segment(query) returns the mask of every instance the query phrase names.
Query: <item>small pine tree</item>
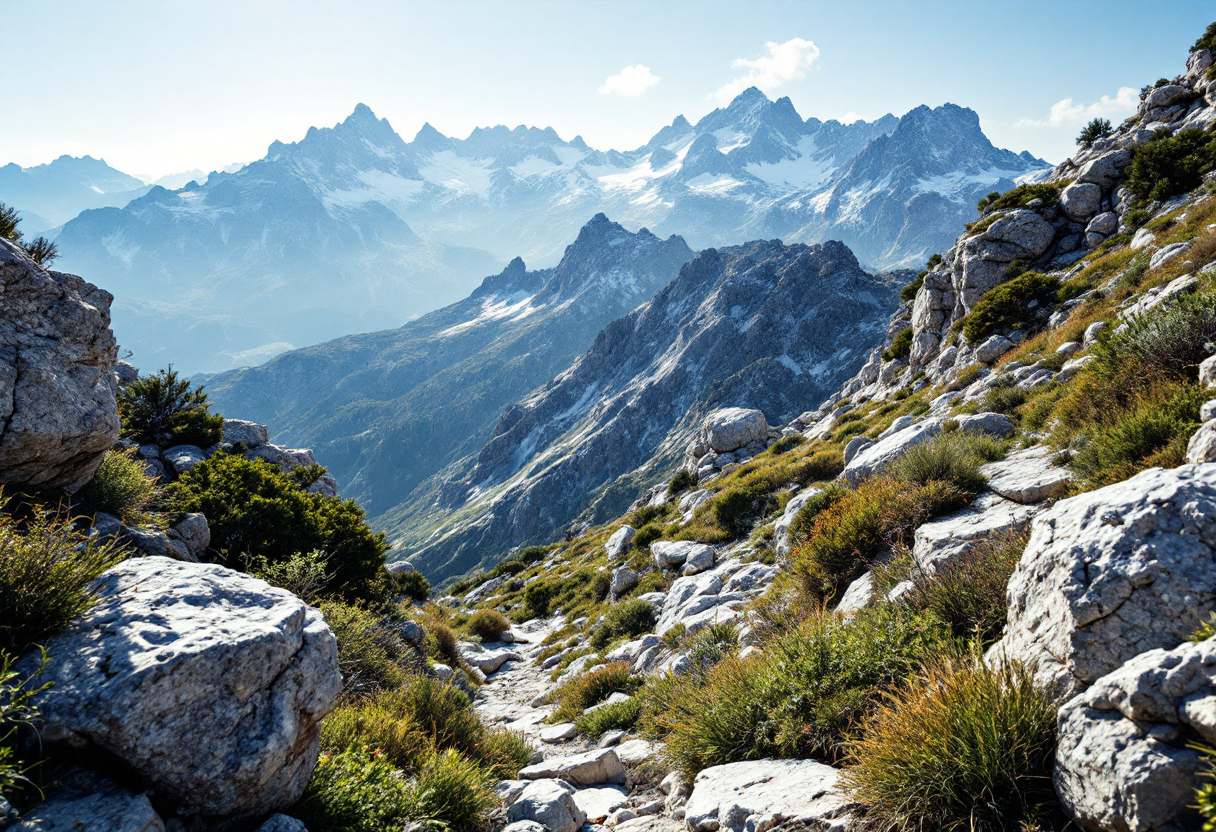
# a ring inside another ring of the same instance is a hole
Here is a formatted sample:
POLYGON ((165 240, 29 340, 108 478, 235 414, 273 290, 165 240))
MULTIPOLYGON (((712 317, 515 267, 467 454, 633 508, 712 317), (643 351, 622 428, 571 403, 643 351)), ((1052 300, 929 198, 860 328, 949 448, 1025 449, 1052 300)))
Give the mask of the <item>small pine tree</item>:
POLYGON ((16 210, 0 202, 0 238, 3 238, 11 242, 19 244, 23 234, 18 230, 18 226, 20 219, 16 210))
POLYGON ((1094 142, 1111 134, 1112 130, 1111 122, 1107 119, 1099 118, 1093 118, 1082 130, 1077 138, 1077 144, 1085 148, 1089 148, 1094 142))
POLYGON ((44 237, 40 236, 23 246, 28 256, 44 268, 48 266, 59 257, 59 252, 56 244, 44 237))
POLYGON ((188 380, 180 378, 171 367, 131 383, 119 392, 118 409, 122 424, 122 435, 140 442, 165 445, 176 444, 191 444, 205 448, 218 443, 222 437, 223 417, 209 413, 207 397, 202 387, 194 389, 188 380))

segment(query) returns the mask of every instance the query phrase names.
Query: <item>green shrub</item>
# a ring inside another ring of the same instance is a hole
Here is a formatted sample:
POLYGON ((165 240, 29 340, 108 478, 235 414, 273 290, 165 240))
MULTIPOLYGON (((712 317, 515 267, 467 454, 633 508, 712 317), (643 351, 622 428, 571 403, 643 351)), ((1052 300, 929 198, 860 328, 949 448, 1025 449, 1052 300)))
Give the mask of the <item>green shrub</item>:
POLYGON ((698 668, 706 669, 718 663, 728 656, 734 653, 738 646, 738 632, 732 623, 717 622, 711 625, 690 638, 684 646, 688 659, 698 668))
POLYGON ((314 463, 305 465, 298 465, 289 471, 289 474, 299 489, 306 490, 327 474, 327 469, 323 466, 314 463))
POLYGON ((423 627, 426 637, 427 654, 430 658, 456 669, 463 665, 459 653, 457 636, 450 626, 445 609, 432 603, 426 603, 416 621, 423 627))
MULTIPOLYGON (((1199 773, 1205 780, 1196 791, 1196 802, 1195 806, 1204 822, 1203 832, 1213 832, 1216 828, 1216 752, 1211 747, 1200 745, 1192 747, 1201 752, 1203 760, 1203 767, 1199 773)), ((1216 29, 1216 24, 1213 24, 1212 29, 1216 29)))
POLYGON ((26 254, 40 266, 47 269, 60 255, 56 243, 40 235, 22 246, 26 254))
POLYGON ((319 608, 337 640, 339 669, 342 673, 344 694, 351 696, 366 694, 400 686, 405 679, 406 667, 413 655, 408 646, 382 618, 366 610, 334 601, 322 601, 319 608))
POLYGON ((984 411, 1010 414, 1027 401, 1030 394, 1013 383, 1007 383, 992 387, 985 393, 983 407, 984 411))
POLYGON ((900 300, 905 303, 914 301, 916 295, 924 284, 924 280, 929 271, 925 270, 918 273, 915 279, 903 287, 899 294, 900 300))
POLYGON ((694 672, 649 684, 641 694, 646 704, 642 722, 648 732, 665 740, 667 761, 691 778, 707 767, 736 761, 769 758, 815 759, 833 763, 843 758, 846 741, 886 687, 900 680, 928 654, 940 648, 943 635, 936 623, 899 605, 891 605, 860 612, 848 625, 829 612, 813 614, 798 629, 772 640, 764 651, 742 658, 730 655, 706 672, 694 672))
POLYGON ((1076 140, 1077 144, 1085 148, 1089 148, 1095 141, 1110 135, 1113 131, 1112 125, 1108 119, 1097 117, 1089 122, 1081 131, 1076 140))
POLYGON ((414 804, 415 817, 438 824, 455 832, 477 832, 488 828, 488 812, 498 804, 487 775, 482 769, 452 749, 432 754, 416 770, 411 792, 414 804))
POLYGON ((677 495, 697 485, 697 479, 695 475, 685 469, 681 469, 675 475, 669 483, 667 491, 668 496, 672 496, 677 495))
POLYGON ((1060 289, 1060 278, 1035 272, 1028 272, 998 285, 984 294, 967 317, 962 331, 970 344, 978 344, 998 330, 1027 329, 1031 327, 1039 313, 1048 308, 1055 299, 1060 289))
POLYGON ((146 518, 144 513, 155 496, 155 485, 144 463, 134 458, 134 450, 128 451, 111 450, 106 452, 100 465, 90 481, 81 490, 80 495, 94 511, 112 514, 129 523, 137 523, 146 518))
POLYGON ((538 579, 527 585, 524 595, 524 603, 526 612, 529 618, 540 618, 548 616, 552 599, 556 592, 557 587, 548 580, 538 579))
POLYGON ((1007 617, 1007 585, 1026 545, 1028 533, 1023 530, 1009 533, 995 534, 976 542, 964 553, 937 568, 932 577, 916 579, 913 591, 906 597, 909 604, 930 614, 947 626, 954 637, 961 639, 972 639, 984 647, 996 641, 1003 631, 1007 617))
POLYGON ((557 706, 550 718, 551 722, 556 723, 572 721, 582 715, 585 709, 599 703, 615 692, 633 693, 641 684, 641 680, 631 675, 629 662, 619 661, 606 664, 570 679, 553 693, 557 706))
POLYGON ((764 518, 778 507, 778 496, 764 488, 762 484, 729 488, 714 496, 711 502, 714 521, 718 527, 727 532, 731 538, 739 538, 749 533, 756 522, 764 518))
POLYGON ((1031 201, 1037 199, 1042 200, 1045 207, 1053 206, 1058 202, 1060 193, 1067 182, 1021 185, 993 198, 993 193, 985 200, 981 200, 979 207, 981 214, 992 211, 1005 210, 1025 207, 1031 201))
POLYGON ((930 519, 960 508, 966 501, 967 493, 950 483, 934 480, 923 485, 881 476, 866 482, 820 513, 816 518, 804 542, 790 553, 792 572, 798 579, 805 594, 815 602, 836 598, 867 566, 875 563, 894 547, 906 544, 917 527, 930 519))
POLYGON ((305 553, 297 553, 285 560, 272 562, 263 557, 253 559, 246 566, 246 572, 274 586, 285 589, 310 604, 316 604, 331 580, 328 568, 328 558, 323 551, 313 550, 305 553))
POLYGON ((1139 399, 1125 408, 1113 413, 1109 424, 1094 425, 1072 458, 1071 465, 1086 486, 1098 487, 1126 479, 1145 468, 1154 466, 1175 467, 1184 461, 1186 445, 1190 437, 1199 426, 1199 408, 1209 397, 1208 393, 1195 385, 1175 385, 1165 391, 1139 399))
POLYGON ((393 579, 396 590, 411 600, 421 602, 425 601, 430 597, 431 585, 427 578, 420 571, 415 570, 407 572, 399 572, 393 573, 393 579))
POLYGON ((789 537, 791 543, 796 544, 806 540, 819 514, 841 500, 849 494, 850 490, 840 483, 832 482, 808 498, 796 514, 790 526, 789 537))
POLYGON ((292 816, 304 822, 308 828, 333 832, 384 832, 388 830, 402 830, 415 816, 415 805, 412 787, 386 759, 359 749, 321 756, 301 800, 291 810, 292 816))
POLYGON ((882 358, 885 362, 903 358, 910 354, 913 336, 913 332, 912 327, 907 327, 899 332, 892 341, 891 347, 883 351, 882 358))
POLYGON ((627 730, 633 727, 641 714, 642 703, 639 697, 635 696, 624 701, 602 706, 587 714, 582 714, 575 719, 575 725, 581 733, 592 739, 597 740, 610 730, 627 730))
POLYGON ((31 703, 34 696, 48 689, 51 683, 36 684, 48 658, 44 651, 42 657, 42 666, 36 674, 23 680, 11 667, 12 657, 5 653, 0 653, 0 799, 10 798, 30 781, 26 776, 29 766, 20 753, 20 732, 32 729, 39 715, 38 708, 31 703))
POLYGON ((1197 40, 1192 47, 1191 52, 1216 48, 1216 22, 1209 24, 1204 33, 1197 40))
POLYGON ((1051 774, 1055 750, 1056 708, 1035 686, 1031 674, 1017 665, 994 671, 978 659, 934 664, 903 689, 891 694, 866 724, 864 736, 849 747, 854 760, 846 775, 855 797, 867 807, 867 819, 878 828, 917 830, 1006 830, 1035 827, 1035 821, 1050 813, 1055 803, 1051 774))
POLYGON ((904 481, 922 485, 935 481, 949 483, 967 494, 978 494, 988 483, 979 470, 981 465, 1005 457, 1005 447, 1002 441, 986 434, 965 433, 956 430, 941 434, 911 448, 888 469, 891 474, 904 481))
POLYGON ((94 579, 123 558, 114 545, 102 544, 75 529, 65 517, 40 510, 21 524, 5 512, 6 504, 0 502, 0 653, 18 655, 60 631, 92 605, 95 599, 94 579))
POLYGON ((185 444, 207 448, 220 442, 222 438, 223 416, 210 414, 206 395, 202 387, 194 389, 188 380, 179 378, 177 372, 170 367, 156 374, 139 379, 118 391, 118 411, 122 424, 122 435, 144 444, 155 444, 164 447, 185 444))
POLYGON ((593 632, 590 642, 592 647, 599 650, 615 639, 624 636, 633 638, 652 631, 656 620, 654 608, 649 602, 638 599, 627 599, 611 606, 605 614, 603 623, 593 632))
POLYGON ((634 547, 638 550, 644 551, 651 543, 662 538, 664 533, 664 529, 662 525, 655 523, 649 523, 638 529, 632 542, 634 547))
POLYGON ((807 485, 813 482, 832 480, 840 474, 844 467, 843 454, 842 449, 824 449, 816 452, 797 462, 793 474, 793 481, 800 485, 807 485))
POLYGON ((1177 379, 1197 379, 1197 365, 1209 356, 1208 345, 1216 341, 1216 293, 1207 292, 1181 297, 1172 308, 1152 310, 1133 319, 1123 333, 1100 339, 1094 348, 1098 369, 1111 376, 1132 361, 1137 362, 1144 372, 1153 376, 1164 374, 1177 379))
POLYGON ((596 602, 604 601, 608 597, 611 587, 611 573, 606 570, 601 570, 596 573, 592 587, 592 596, 596 602))
POLYGON ((169 489, 180 511, 203 513, 209 519, 212 550, 218 552, 217 562, 239 569, 243 554, 253 558, 263 557, 271 563, 288 560, 298 552, 325 551, 333 576, 331 589, 349 603, 359 599, 380 600, 389 588, 384 560, 388 547, 383 534, 371 532, 362 510, 353 500, 340 500, 307 493, 276 466, 261 459, 250 460, 234 455, 217 454, 187 470, 169 489))
POLYGON ((486 642, 498 641, 504 632, 510 631, 510 623, 501 613, 492 609, 480 609, 473 614, 466 626, 466 631, 471 635, 477 636, 486 642))
POLYGON ((1163 200, 1198 187, 1202 182, 1202 176, 1216 167, 1216 139, 1199 129, 1191 128, 1170 135, 1167 131, 1161 131, 1146 144, 1133 148, 1132 159, 1125 184, 1136 198, 1144 200, 1163 200))
POLYGON ((773 443, 768 449, 769 453, 773 455, 778 455, 783 454, 793 449, 806 442, 806 437, 799 433, 793 433, 782 437, 773 443))

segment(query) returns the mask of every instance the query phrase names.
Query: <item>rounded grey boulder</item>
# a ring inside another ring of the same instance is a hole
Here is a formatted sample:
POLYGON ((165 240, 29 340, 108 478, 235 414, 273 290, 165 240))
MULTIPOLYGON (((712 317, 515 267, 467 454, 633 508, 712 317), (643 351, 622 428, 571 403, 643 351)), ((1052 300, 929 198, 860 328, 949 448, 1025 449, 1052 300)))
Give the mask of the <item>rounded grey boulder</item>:
MULTIPOLYGON (((98 602, 46 645, 51 659, 43 678, 54 686, 37 699, 43 716, 39 732, 44 742, 98 747, 126 762, 162 797, 192 811, 221 816, 265 814, 291 805, 302 793, 317 761, 320 719, 332 710, 341 687, 335 637, 318 612, 286 591, 217 565, 187 563, 159 557, 127 559, 98 578, 98 602)), ((26 670, 37 664, 33 657, 25 658, 26 670)))

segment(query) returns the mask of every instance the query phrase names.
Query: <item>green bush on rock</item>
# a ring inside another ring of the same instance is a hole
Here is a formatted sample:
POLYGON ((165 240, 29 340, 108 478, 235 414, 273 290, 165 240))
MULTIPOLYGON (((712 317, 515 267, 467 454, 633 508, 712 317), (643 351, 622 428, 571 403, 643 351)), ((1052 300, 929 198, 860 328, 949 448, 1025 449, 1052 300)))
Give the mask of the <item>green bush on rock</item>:
POLYGON ((384 560, 388 547, 382 534, 372 532, 366 524, 363 510, 352 500, 339 500, 305 492, 275 465, 259 459, 249 460, 236 455, 217 454, 186 471, 169 489, 179 511, 203 513, 209 520, 212 538, 211 548, 219 553, 218 562, 239 569, 244 558, 263 558, 271 564, 288 560, 300 552, 324 551, 333 576, 328 588, 347 601, 382 599, 389 586, 384 560))
POLYGON ((111 450, 106 452, 94 476, 81 490, 80 495, 94 511, 109 513, 130 524, 136 523, 144 519, 144 512, 152 502, 155 495, 156 487, 143 462, 134 458, 134 451, 111 450))
POLYGON ((133 439, 143 444, 155 444, 164 447, 184 444, 207 448, 221 442, 223 429, 223 416, 210 414, 206 395, 202 387, 196 389, 170 367, 153 375, 142 378, 121 389, 118 398, 118 411, 122 424, 122 436, 133 439))

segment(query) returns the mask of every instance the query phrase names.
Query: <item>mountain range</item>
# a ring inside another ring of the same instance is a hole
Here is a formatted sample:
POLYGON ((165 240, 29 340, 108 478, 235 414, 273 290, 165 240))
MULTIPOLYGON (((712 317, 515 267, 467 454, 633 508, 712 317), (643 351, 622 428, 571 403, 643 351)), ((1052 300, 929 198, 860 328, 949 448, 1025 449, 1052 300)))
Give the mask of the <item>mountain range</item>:
POLYGON ((142 180, 110 167, 104 160, 63 155, 46 164, 25 168, 13 163, 0 166, 0 201, 17 209, 22 222, 22 230, 31 237, 62 225, 86 210, 105 207, 120 207, 147 193, 151 187, 142 180))
POLYGON ((265 157, 233 173, 218 173, 174 191, 156 187, 123 207, 87 211, 65 225, 58 239, 65 269, 90 275, 121 299, 114 311, 116 333, 142 366, 172 363, 189 372, 258 364, 276 353, 355 332, 388 328, 466 296, 481 278, 518 255, 540 267, 553 265, 587 218, 603 211, 628 228, 647 227, 661 237, 679 233, 694 250, 768 238, 811 243, 840 238, 871 269, 917 264, 952 241, 960 224, 974 218, 976 199, 1048 166, 1034 157, 995 148, 982 133, 975 112, 950 104, 850 124, 801 118, 787 97, 772 101, 753 87, 693 124, 681 115, 641 147, 628 152, 592 150, 579 136, 567 142, 549 127, 477 128, 465 139, 448 138, 428 124, 408 143, 363 104, 334 128, 313 128, 296 144, 272 143, 265 157))
POLYGON ((590 220, 554 268, 532 271, 517 257, 498 275, 488 277, 469 297, 390 331, 355 335, 281 355, 261 366, 224 373, 207 379, 206 389, 220 411, 262 421, 292 444, 313 447, 340 482, 374 516, 393 509, 424 480, 479 449, 489 438, 496 422, 507 407, 559 373, 591 345, 599 330, 650 298, 677 275, 694 254, 679 236, 661 240, 644 229, 632 234, 601 214, 590 220))

